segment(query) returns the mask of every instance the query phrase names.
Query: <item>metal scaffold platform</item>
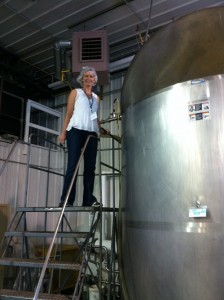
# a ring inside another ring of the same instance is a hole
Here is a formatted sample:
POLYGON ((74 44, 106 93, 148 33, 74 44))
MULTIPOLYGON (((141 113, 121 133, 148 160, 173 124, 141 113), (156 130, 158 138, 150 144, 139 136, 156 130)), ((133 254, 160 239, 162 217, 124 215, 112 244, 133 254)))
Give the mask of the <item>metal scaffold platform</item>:
MULTIPOLYGON (((31 207, 25 203, 24 207, 17 207, 15 213, 0 245, 0 250, 2 254, 0 260, 0 265, 4 270, 4 284, 2 289, 0 289, 0 300, 27 299, 71 299, 75 300, 82 299, 88 299, 88 290, 92 287, 96 288, 99 299, 119 299, 119 274, 117 258, 117 226, 119 209, 114 207, 103 207, 102 204, 98 207, 84 207, 80 206, 66 207, 66 199, 63 207, 31 207), (102 239, 102 219, 105 214, 112 214, 111 222, 112 236, 109 247, 105 246, 102 239), (88 224, 84 230, 74 227, 74 224, 70 224, 70 217, 75 218, 81 214, 87 215, 86 219, 88 224), (28 223, 34 218, 44 220, 43 224, 39 224, 36 230, 28 223), (54 229, 48 227, 48 221, 52 218, 57 219, 56 224, 54 229), (20 248, 14 251, 15 239, 20 248)), ((17 144, 22 143, 29 147, 29 143, 16 141, 0 171, 2 173, 17 144)), ((27 170, 33 166, 28 165, 27 170)))

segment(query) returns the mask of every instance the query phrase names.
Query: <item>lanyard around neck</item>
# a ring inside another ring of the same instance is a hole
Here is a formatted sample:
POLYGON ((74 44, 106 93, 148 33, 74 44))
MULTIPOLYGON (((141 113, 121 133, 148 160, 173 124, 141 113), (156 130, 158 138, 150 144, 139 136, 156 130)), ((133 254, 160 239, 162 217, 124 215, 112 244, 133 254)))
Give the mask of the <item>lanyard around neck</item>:
POLYGON ((90 100, 88 97, 89 103, 89 104, 91 112, 92 112, 93 100, 93 96, 90 100))
POLYGON ((84 91, 86 90, 83 90, 85 95, 86 95, 87 99, 88 99, 91 112, 92 112, 92 108, 94 99, 92 93, 91 94, 91 98, 89 98, 86 92, 84 91))

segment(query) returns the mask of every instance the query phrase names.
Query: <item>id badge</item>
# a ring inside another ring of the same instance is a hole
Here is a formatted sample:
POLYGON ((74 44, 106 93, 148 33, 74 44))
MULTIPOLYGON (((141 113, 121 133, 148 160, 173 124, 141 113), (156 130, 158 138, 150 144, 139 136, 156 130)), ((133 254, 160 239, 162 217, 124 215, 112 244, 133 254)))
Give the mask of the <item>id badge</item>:
POLYGON ((91 113, 91 115, 90 119, 93 120, 97 119, 97 114, 98 113, 95 112, 91 113))

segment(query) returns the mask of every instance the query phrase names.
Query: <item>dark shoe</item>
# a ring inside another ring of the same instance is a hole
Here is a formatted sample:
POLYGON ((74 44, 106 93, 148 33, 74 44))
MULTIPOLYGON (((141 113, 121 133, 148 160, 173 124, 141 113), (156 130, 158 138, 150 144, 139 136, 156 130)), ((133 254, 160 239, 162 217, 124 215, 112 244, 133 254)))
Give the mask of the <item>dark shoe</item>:
POLYGON ((102 205, 97 201, 95 201, 92 205, 92 207, 100 207, 102 205))
POLYGON ((97 200, 97 199, 93 194, 92 197, 92 202, 90 206, 95 207, 100 207, 101 205, 97 200))

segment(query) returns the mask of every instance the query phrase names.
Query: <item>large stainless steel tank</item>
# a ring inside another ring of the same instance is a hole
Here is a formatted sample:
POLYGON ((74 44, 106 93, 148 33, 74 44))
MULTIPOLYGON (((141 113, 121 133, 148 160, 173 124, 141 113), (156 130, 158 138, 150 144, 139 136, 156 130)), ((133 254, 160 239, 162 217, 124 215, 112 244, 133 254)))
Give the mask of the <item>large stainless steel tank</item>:
POLYGON ((122 183, 121 226, 120 230, 121 274, 125 299, 140 300, 224 300, 224 120, 224 59, 224 7, 217 7, 191 14, 172 23, 152 37, 143 47, 132 62, 124 83, 122 93, 123 151, 122 169, 123 175, 122 183))

